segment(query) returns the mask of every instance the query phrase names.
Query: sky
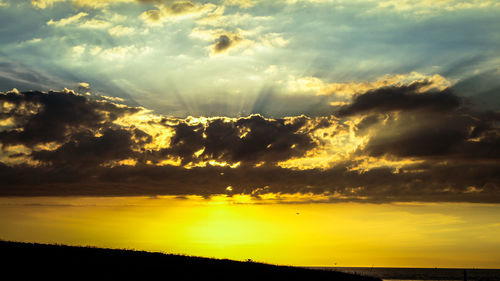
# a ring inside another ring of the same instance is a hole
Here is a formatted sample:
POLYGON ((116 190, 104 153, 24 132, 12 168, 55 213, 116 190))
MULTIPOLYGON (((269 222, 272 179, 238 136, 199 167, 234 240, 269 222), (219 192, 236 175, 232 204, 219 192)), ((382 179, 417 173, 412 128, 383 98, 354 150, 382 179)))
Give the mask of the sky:
POLYGON ((211 0, 40 0, 24 1, 0 0, 0 239, 142 249, 285 264, 319 266, 390 266, 499 268, 500 197, 500 2, 487 0, 394 1, 390 0, 211 0))

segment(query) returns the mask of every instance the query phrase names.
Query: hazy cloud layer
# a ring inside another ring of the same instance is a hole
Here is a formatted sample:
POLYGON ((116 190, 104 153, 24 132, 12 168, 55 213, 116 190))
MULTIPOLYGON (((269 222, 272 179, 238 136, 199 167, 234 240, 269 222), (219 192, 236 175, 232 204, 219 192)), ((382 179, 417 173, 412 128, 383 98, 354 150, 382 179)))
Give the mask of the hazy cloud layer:
POLYGON ((36 195, 183 195, 250 194, 257 200, 269 194, 305 194, 321 196, 326 201, 392 202, 425 201, 500 203, 499 147, 500 143, 499 114, 495 112, 475 111, 449 90, 425 89, 426 83, 417 82, 407 85, 382 87, 354 96, 352 102, 327 117, 307 117, 265 118, 259 115, 244 117, 179 118, 156 115, 143 108, 126 106, 95 95, 82 95, 69 90, 58 92, 9 92, 0 94, 0 142, 2 146, 0 161, 1 195, 31 196, 36 195))

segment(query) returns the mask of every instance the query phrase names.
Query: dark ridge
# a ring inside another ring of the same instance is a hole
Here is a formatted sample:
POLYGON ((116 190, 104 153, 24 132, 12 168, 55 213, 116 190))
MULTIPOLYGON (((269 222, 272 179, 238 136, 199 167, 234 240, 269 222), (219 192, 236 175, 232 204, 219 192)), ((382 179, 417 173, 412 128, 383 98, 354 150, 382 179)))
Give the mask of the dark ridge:
POLYGON ((140 251, 57 245, 0 241, 0 275, 2 280, 260 280, 329 280, 362 281, 381 281, 381 279, 339 272, 319 270, 286 266, 279 266, 253 262, 252 261, 244 262, 177 255, 140 251))

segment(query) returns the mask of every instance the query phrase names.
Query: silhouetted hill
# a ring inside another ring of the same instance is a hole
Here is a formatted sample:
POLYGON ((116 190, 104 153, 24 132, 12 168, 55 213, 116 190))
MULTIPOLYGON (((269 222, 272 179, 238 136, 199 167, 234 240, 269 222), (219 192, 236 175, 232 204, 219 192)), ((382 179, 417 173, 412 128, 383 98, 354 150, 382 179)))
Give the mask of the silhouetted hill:
POLYGON ((0 271, 0 280, 7 280, 148 280, 309 280, 381 281, 379 279, 344 273, 284 266, 278 266, 252 262, 243 262, 176 255, 139 251, 51 245, 0 241, 0 271))

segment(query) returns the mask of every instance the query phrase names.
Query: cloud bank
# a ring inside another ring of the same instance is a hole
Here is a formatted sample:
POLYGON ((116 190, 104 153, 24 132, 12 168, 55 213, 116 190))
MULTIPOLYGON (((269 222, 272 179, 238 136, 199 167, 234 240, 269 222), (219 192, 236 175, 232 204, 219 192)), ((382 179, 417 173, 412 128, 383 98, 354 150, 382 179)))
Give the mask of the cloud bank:
POLYGON ((384 86, 354 95, 351 101, 340 107, 332 107, 331 116, 318 117, 296 116, 280 118, 266 118, 260 115, 234 118, 224 117, 196 117, 180 118, 157 115, 144 108, 124 105, 115 100, 94 95, 83 95, 70 90, 46 92, 26 92, 12 91, 0 94, 0 160, 1 196, 47 196, 86 195, 90 196, 171 195, 199 195, 204 196, 246 194, 258 200, 267 196, 306 195, 312 199, 320 196, 324 202, 350 201, 379 203, 386 202, 467 202, 500 203, 500 144, 499 113, 474 110, 467 107, 466 100, 458 97, 448 89, 429 88, 429 82, 419 81, 403 85, 384 86))

